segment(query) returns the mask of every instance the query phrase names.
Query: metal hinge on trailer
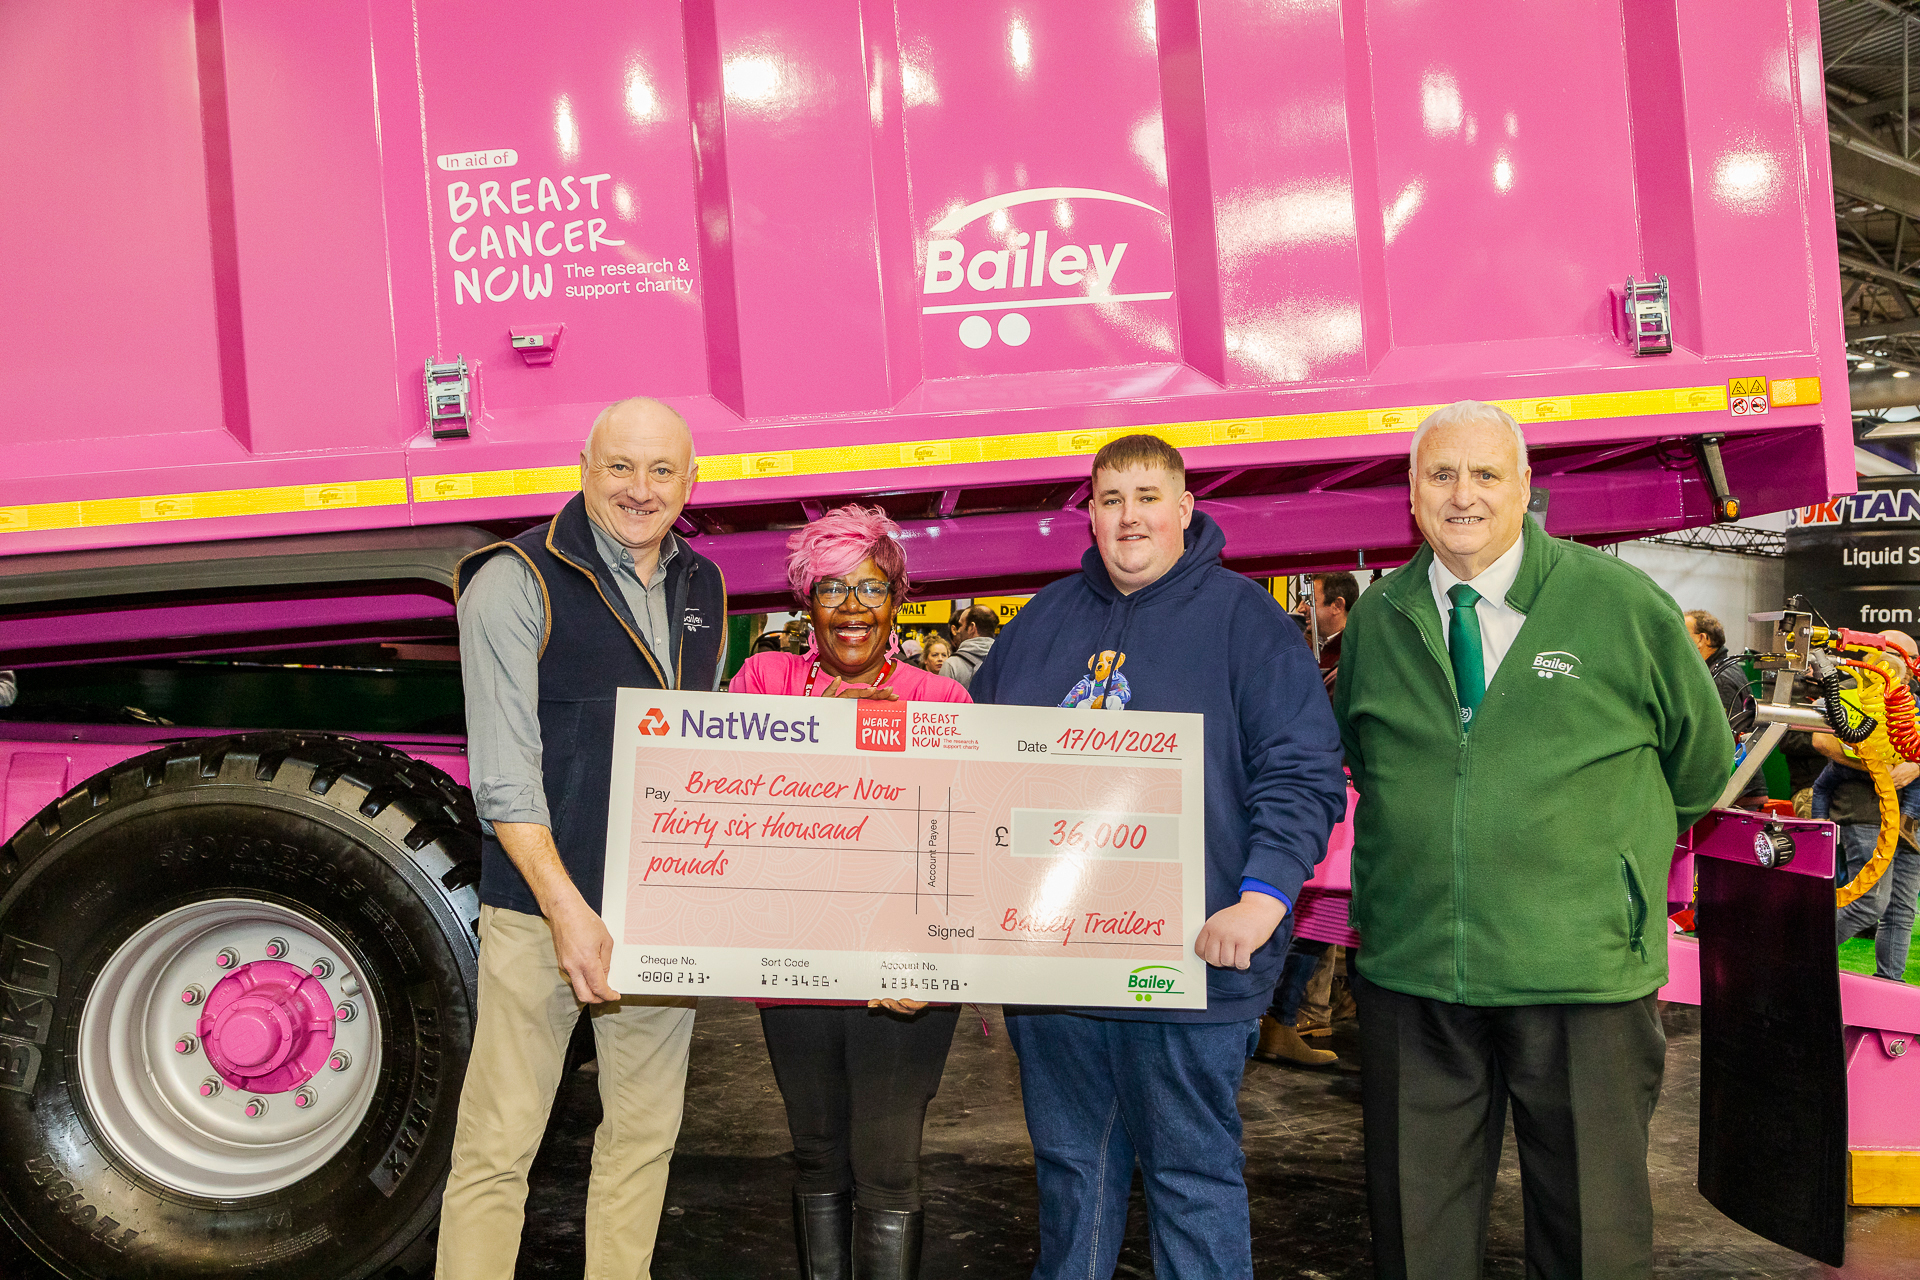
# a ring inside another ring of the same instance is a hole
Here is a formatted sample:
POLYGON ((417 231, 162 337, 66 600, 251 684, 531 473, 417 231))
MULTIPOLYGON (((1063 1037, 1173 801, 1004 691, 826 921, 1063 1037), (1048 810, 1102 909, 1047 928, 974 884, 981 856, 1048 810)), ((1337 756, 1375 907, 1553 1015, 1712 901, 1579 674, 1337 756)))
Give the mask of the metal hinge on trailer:
POLYGON ((453 362, 437 362, 430 358, 426 360, 424 376, 428 423, 435 439, 467 438, 470 429, 472 388, 469 367, 463 355, 457 355, 453 362))
POLYGON ((1673 351, 1670 296, 1667 276, 1661 275, 1648 282, 1638 282, 1628 276, 1622 298, 1627 342, 1636 356, 1669 354, 1673 351))

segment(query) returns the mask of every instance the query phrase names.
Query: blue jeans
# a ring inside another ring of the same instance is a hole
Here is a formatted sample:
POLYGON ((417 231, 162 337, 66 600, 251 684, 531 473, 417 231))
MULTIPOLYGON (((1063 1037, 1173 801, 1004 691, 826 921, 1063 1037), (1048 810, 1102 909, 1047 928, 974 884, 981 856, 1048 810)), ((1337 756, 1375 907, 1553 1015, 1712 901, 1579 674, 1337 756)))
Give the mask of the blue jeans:
POLYGON ((1295 939, 1285 959, 1268 1013, 1283 1024, 1294 1025, 1300 1007, 1311 979, 1328 945, 1323 943, 1308 943, 1315 948, 1311 953, 1301 950, 1300 939, 1295 939))
MULTIPOLYGON (((1891 865, 1871 890, 1837 913, 1837 941, 1844 942, 1870 926, 1875 927, 1876 976, 1899 981, 1904 978, 1915 918, 1916 898, 1920 898, 1920 853, 1903 840, 1898 845, 1891 865)), ((1845 824, 1838 827, 1840 851, 1844 856, 1843 883, 1851 880, 1868 861, 1878 839, 1878 824, 1845 824)))
POLYGON ((1123 1236, 1135 1160, 1143 1170, 1155 1277, 1159 1280, 1241 1280, 1252 1276, 1249 1207, 1243 1175, 1242 1128, 1236 1100, 1247 1059, 1258 1040, 1258 1019, 1216 1024, 1146 1022, 1008 1010, 1005 1025, 1019 1060, 1027 1126, 1035 1150, 1042 1246, 1032 1280, 1105 1280, 1114 1273, 1123 1236))

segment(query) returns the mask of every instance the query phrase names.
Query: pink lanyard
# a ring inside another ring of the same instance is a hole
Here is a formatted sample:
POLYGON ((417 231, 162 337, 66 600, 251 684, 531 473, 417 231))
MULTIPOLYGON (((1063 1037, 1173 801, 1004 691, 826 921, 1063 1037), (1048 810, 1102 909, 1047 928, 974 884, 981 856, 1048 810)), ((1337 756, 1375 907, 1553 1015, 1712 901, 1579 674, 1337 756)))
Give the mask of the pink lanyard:
MULTIPOLYGON (((878 677, 871 687, 876 689, 884 686, 897 666, 897 662, 889 657, 883 665, 878 677)), ((811 667, 802 696, 814 696, 814 684, 821 671, 821 662, 816 658, 811 667)))

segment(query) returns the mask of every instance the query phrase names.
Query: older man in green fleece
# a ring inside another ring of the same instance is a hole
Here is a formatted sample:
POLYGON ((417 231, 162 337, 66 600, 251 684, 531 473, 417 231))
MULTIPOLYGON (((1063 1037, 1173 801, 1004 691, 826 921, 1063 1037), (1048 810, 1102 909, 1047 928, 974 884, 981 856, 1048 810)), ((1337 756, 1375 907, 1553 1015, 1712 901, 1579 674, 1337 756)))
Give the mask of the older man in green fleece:
POLYGON ((1465 400, 1432 413, 1412 437, 1411 506, 1427 546, 1362 596, 1344 634, 1334 705, 1357 792, 1352 919, 1364 943, 1357 956, 1367 1173, 1377 1276, 1446 1279, 1481 1275, 1486 1220, 1510 1098, 1521 1157, 1528 1277, 1637 1277, 1651 1274, 1652 1210, 1646 1167, 1648 1127, 1663 1076, 1665 1043, 1653 995, 1666 981, 1665 885, 1676 836, 1706 812, 1729 775, 1732 744, 1711 677, 1698 659, 1676 603, 1641 571, 1606 553, 1551 537, 1526 517, 1531 475, 1519 426, 1496 406, 1465 400))

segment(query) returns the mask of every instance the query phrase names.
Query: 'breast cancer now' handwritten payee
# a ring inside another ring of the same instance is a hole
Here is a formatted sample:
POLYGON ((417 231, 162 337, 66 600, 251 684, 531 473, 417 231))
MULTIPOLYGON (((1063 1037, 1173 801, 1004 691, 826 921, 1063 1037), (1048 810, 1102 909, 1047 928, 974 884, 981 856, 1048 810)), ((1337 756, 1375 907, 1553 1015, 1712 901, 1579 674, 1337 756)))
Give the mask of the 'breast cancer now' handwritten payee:
POLYGON ((621 992, 862 1001, 877 997, 1087 1006, 1200 1008, 1206 1005, 1205 965, 1192 952, 1204 915, 1203 717, 1193 714, 1091 711, 621 689, 618 703, 603 915, 615 941, 611 980, 621 992))

